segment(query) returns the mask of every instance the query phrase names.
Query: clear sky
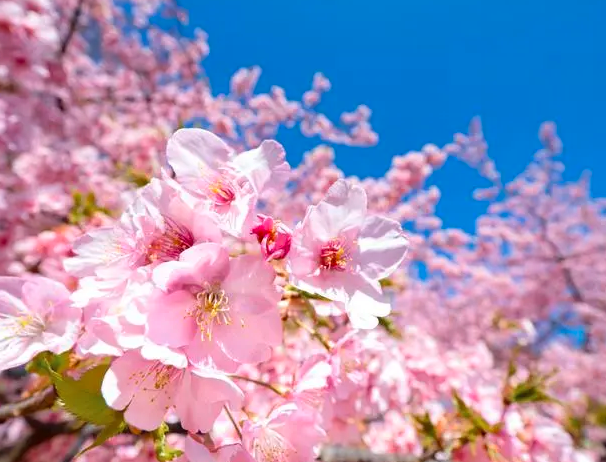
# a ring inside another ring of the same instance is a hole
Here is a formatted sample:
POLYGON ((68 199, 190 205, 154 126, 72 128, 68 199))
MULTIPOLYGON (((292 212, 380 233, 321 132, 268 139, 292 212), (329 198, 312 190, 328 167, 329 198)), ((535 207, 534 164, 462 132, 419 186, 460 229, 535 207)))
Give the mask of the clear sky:
MULTIPOLYGON (((606 0, 253 0, 181 0, 180 4, 191 12, 191 25, 203 28, 209 35, 211 54, 204 65, 216 91, 226 91, 230 75, 241 66, 261 65, 263 72, 259 87, 264 91, 274 84, 285 88, 288 96, 296 100, 309 87, 314 71, 324 72, 334 86, 319 108, 336 121, 340 113, 363 102, 373 110, 372 122, 381 139, 375 148, 336 147, 337 163, 348 175, 381 176, 388 168, 392 156, 423 147, 428 141, 442 146, 458 131, 465 131, 472 116, 481 115, 490 151, 506 181, 521 171, 539 145, 536 131, 543 120, 555 120, 564 143, 568 178, 573 178, 585 169, 593 170, 593 195, 606 196, 606 145, 603 141, 606 118, 606 0)), ((475 218, 485 207, 470 198, 474 186, 486 186, 471 170, 452 161, 432 178, 444 192, 438 213, 448 225, 472 230, 475 218)), ((279 133, 292 164, 298 163, 304 152, 319 143, 317 139, 307 139, 292 132, 279 133)))

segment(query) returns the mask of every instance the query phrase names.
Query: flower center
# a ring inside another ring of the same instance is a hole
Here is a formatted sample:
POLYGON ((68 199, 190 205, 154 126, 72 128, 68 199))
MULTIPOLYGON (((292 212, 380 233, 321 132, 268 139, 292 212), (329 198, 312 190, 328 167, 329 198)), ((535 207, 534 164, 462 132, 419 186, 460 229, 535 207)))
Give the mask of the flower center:
POLYGON ((320 252, 319 265, 321 269, 341 271, 345 271, 350 260, 347 249, 340 239, 331 239, 321 248, 320 252))
MULTIPOLYGON (((183 372, 181 370, 169 365, 164 364, 158 361, 156 361, 145 369, 134 372, 130 375, 129 379, 134 381, 135 385, 140 386, 142 391, 151 392, 167 392, 166 387, 174 381, 183 372)), ((151 398, 151 402, 155 401, 158 396, 154 393, 151 398)))
POLYGON ((224 290, 222 290, 218 284, 210 284, 206 283, 202 291, 196 294, 196 302, 192 310, 188 311, 188 315, 194 316, 202 335, 202 340, 207 339, 212 341, 212 331, 215 324, 222 325, 227 325, 231 324, 230 310, 229 305, 229 299, 224 290))
POLYGON ((45 321, 40 315, 28 313, 30 314, 22 314, 21 316, 15 317, 4 314, 0 314, 0 330, 4 335, 0 335, 0 339, 25 338, 36 337, 43 333, 45 329, 45 321))
POLYGON ((289 458, 290 452, 297 452, 288 441, 279 433, 269 428, 265 428, 259 438, 255 439, 253 446, 253 454, 256 460, 263 462, 286 462, 289 458))
POLYGON ((147 247, 146 258, 147 264, 176 260, 183 251, 193 246, 194 242, 194 238, 190 230, 169 218, 164 218, 164 231, 159 235, 153 239, 147 247))
POLYGON ((163 389, 175 378, 179 371, 175 367, 168 365, 158 364, 154 371, 153 381, 155 390, 163 389))
POLYGON ((202 175, 202 179, 201 192, 217 207, 228 206, 236 199, 237 193, 237 187, 227 174, 223 173, 222 174, 203 170, 202 175))
POLYGON ((216 205, 220 206, 229 205, 234 201, 236 196, 236 192, 234 187, 230 182, 220 179, 214 182, 210 185, 208 189, 209 193, 209 197, 216 205))

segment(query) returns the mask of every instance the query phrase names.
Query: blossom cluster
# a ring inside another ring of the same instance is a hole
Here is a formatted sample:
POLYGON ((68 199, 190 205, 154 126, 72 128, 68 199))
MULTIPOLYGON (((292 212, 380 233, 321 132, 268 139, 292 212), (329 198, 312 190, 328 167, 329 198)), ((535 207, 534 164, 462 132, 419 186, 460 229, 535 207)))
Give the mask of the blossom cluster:
POLYGON ((179 33, 188 13, 171 0, 6 0, 0 6, 0 453, 13 461, 69 460, 90 444, 100 445, 79 455, 82 462, 250 460, 307 461, 321 448, 322 460, 376 459, 382 453, 451 460, 584 461, 599 460, 606 416, 606 297, 606 201, 592 196, 589 173, 572 182, 563 174, 562 145, 554 123, 544 123, 538 132, 542 147, 513 181, 502 177, 489 153, 479 117, 443 147, 429 144, 395 157, 382 178, 348 178, 335 164, 339 144, 371 147, 379 139, 370 124, 371 110, 363 104, 334 122, 319 111, 331 83, 322 73, 314 74, 310 89, 297 99, 278 86, 259 92, 260 67, 236 70, 223 94, 212 90, 204 66, 209 50, 207 35, 198 29, 190 38, 179 33), (475 170, 487 185, 473 195, 487 204, 473 231, 448 228, 440 217, 441 197, 451 194, 432 179, 434 173, 458 160, 475 170), (279 143, 280 127, 298 127, 302 134, 331 144, 314 147, 292 170, 279 143))
MULTIPOLYGON (((402 263, 409 243, 397 221, 367 213, 367 195, 361 186, 342 180, 333 184, 322 201, 308 208, 305 218, 291 229, 273 217, 255 214, 259 197, 267 188, 282 188, 289 169, 283 148, 277 142, 265 141, 258 148, 237 154, 217 136, 203 129, 180 129, 168 140, 166 157, 170 171, 137 191, 136 196, 115 224, 90 231, 73 243, 74 256, 65 261, 66 272, 79 279, 79 286, 72 294, 58 283, 45 278, 0 279, 4 303, 1 369, 23 365, 45 350, 58 354, 73 348, 79 356, 115 356, 103 380, 101 392, 108 405, 123 412, 126 424, 150 432, 160 427, 168 412, 174 411, 185 431, 208 433, 224 407, 240 409, 245 395, 229 377, 243 365, 254 365, 269 360, 272 348, 282 344, 282 316, 278 306, 283 290, 275 279, 287 279, 290 286, 334 301, 347 313, 354 328, 374 328, 391 307, 379 281, 390 276, 402 263), (237 242, 259 242, 258 253, 238 254, 237 242)), ((247 448, 260 462, 282 459, 294 448, 297 460, 306 461, 323 434, 318 411, 291 399, 274 409, 265 422, 246 425, 242 433, 249 436, 247 448), (272 431, 275 421, 288 420, 291 435, 272 431), (294 431, 297 424, 308 422, 309 434, 294 431)))

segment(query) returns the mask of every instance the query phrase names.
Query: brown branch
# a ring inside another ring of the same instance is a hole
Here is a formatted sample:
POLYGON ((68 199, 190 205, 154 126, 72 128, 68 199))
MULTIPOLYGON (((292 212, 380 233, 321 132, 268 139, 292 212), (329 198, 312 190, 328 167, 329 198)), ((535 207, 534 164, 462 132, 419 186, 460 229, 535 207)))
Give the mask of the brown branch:
POLYGON ((95 436, 99 431, 98 427, 91 425, 87 425, 81 429, 81 430, 70 448, 63 458, 61 462, 72 462, 81 451, 88 438, 95 436))
POLYGON ((71 421, 67 422, 53 423, 45 423, 34 421, 32 428, 33 431, 23 438, 16 442, 16 444, 3 452, 0 456, 0 462, 21 462, 26 453, 31 449, 58 435, 65 434, 71 434, 78 430, 71 421))
POLYGON ((14 403, 10 403, 0 406, 0 423, 4 422, 15 417, 27 415, 43 409, 51 408, 56 398, 56 394, 53 387, 49 387, 33 395, 20 401, 14 403))
POLYGON ((60 59, 66 53, 69 45, 77 29, 79 20, 82 14, 84 0, 79 0, 79 1, 72 15, 69 23, 69 27, 65 37, 63 39, 60 46, 59 53, 60 59))

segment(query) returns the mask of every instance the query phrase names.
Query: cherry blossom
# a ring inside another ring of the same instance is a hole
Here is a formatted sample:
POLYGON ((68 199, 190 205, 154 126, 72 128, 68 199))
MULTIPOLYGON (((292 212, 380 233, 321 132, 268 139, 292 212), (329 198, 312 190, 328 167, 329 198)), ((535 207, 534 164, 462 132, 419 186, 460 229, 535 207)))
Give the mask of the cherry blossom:
POLYGON ((73 347, 78 337, 81 321, 81 310, 73 305, 69 299, 70 293, 64 286, 50 279, 35 276, 26 278, 0 277, 0 370, 4 370, 25 364, 40 352, 49 351, 59 355, 73 347))
POLYGON ((299 288, 345 303, 353 326, 360 328, 374 328, 378 323, 377 317, 388 316, 391 308, 379 285, 379 280, 388 277, 402 262, 406 254, 408 241, 397 222, 383 217, 367 216, 367 196, 362 188, 341 180, 332 185, 324 199, 317 206, 310 206, 303 220, 293 233, 293 247, 288 261, 293 275, 292 283, 299 288))
POLYGON ((193 432, 210 430, 215 419, 225 404, 238 408, 242 398, 242 392, 224 375, 216 371, 191 367, 175 354, 171 359, 171 363, 167 364, 167 357, 163 358, 164 362, 145 358, 142 351, 131 350, 113 362, 103 381, 102 390, 103 396, 110 406, 120 410, 125 409, 125 418, 128 423, 143 430, 153 430, 160 426, 168 410, 174 406, 184 428, 193 432), (191 402, 204 403, 205 412, 199 412, 191 406, 191 402))

